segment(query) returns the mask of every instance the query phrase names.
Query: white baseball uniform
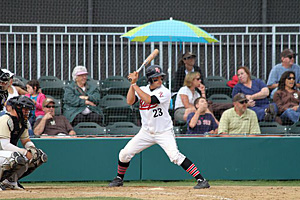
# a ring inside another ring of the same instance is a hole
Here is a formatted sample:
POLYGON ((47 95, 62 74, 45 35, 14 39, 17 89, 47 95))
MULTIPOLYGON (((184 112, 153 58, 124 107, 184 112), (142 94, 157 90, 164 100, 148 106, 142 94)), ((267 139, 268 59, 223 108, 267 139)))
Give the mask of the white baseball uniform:
POLYGON ((171 93, 165 86, 161 85, 162 86, 153 90, 150 90, 150 85, 146 85, 148 86, 140 87, 141 90, 151 96, 156 96, 160 103, 158 104, 147 104, 136 94, 138 98, 140 103, 139 108, 142 120, 142 125, 141 129, 138 134, 131 139, 124 148, 120 152, 119 156, 119 160, 124 163, 128 163, 134 155, 151 146, 157 144, 161 146, 169 157, 170 161, 180 166, 184 160, 185 156, 179 152, 176 142, 173 127, 171 116, 169 114, 168 110, 171 98, 171 93))

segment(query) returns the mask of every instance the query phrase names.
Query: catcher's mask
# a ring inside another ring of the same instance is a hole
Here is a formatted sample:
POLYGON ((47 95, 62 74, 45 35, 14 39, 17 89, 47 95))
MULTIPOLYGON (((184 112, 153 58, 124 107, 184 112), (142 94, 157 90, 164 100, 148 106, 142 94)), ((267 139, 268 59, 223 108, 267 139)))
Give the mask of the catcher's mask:
POLYGON ((146 76, 149 83, 152 84, 153 82, 152 78, 161 76, 163 77, 167 74, 163 73, 163 72, 160 66, 156 65, 153 65, 149 66, 146 70, 146 76))
POLYGON ((35 105, 33 101, 28 97, 23 95, 15 97, 9 99, 8 104, 12 106, 13 110, 14 108, 16 112, 20 121, 22 122, 22 118, 25 125, 29 117, 30 112, 26 113, 26 115, 23 115, 23 113, 22 109, 25 108, 29 110, 33 110, 35 109, 35 105))

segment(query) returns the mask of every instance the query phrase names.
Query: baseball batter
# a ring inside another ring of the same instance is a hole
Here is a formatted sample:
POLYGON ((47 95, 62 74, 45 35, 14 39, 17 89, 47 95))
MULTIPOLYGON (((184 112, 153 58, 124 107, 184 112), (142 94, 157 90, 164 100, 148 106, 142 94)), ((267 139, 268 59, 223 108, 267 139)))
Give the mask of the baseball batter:
POLYGON ((209 188, 210 186, 206 179, 203 178, 195 165, 187 157, 180 153, 177 147, 171 116, 170 116, 168 111, 171 95, 170 91, 162 85, 163 78, 165 75, 162 70, 158 65, 152 65, 146 69, 146 74, 149 84, 143 87, 139 87, 136 83, 138 79, 138 73, 136 72, 129 74, 128 78, 131 79, 131 86, 127 95, 127 102, 131 105, 139 101, 139 108, 142 120, 142 127, 138 134, 130 140, 124 148, 119 152, 118 170, 117 177, 108 185, 111 187, 123 186, 123 179, 130 162, 134 155, 155 144, 160 145, 169 157, 170 161, 180 166, 190 174, 197 180, 197 185, 193 187, 196 189, 209 188))

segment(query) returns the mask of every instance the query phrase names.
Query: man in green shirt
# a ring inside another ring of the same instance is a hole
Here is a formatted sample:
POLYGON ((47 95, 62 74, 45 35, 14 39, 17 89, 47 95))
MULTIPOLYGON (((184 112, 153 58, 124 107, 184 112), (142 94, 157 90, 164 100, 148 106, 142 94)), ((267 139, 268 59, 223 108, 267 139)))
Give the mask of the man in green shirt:
POLYGON ((259 134, 261 133, 259 128, 258 119, 255 112, 249 109, 247 109, 247 103, 248 101, 246 97, 243 93, 237 93, 233 98, 233 103, 234 107, 227 110, 222 114, 219 125, 218 133, 221 134, 259 134))

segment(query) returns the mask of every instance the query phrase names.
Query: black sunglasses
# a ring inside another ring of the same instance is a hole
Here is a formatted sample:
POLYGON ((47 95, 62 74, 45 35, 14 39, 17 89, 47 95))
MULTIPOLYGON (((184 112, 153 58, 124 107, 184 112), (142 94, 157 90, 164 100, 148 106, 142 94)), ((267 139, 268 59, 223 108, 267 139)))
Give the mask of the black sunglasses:
POLYGON ((187 60, 192 58, 195 58, 195 56, 190 56, 182 59, 187 60))
POLYGON ((295 77, 289 77, 286 79, 291 80, 295 80, 295 77))
POLYGON ((48 106, 48 105, 44 107, 49 108, 55 108, 54 104, 53 106, 48 106))
POLYGON ((294 58, 294 56, 292 55, 287 55, 289 56, 285 56, 290 59, 294 58))
POLYGON ((244 101, 239 101, 239 103, 243 104, 248 103, 248 100, 242 100, 244 101))

